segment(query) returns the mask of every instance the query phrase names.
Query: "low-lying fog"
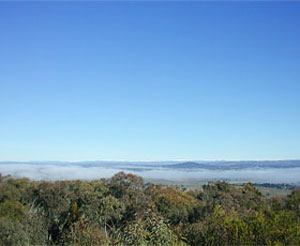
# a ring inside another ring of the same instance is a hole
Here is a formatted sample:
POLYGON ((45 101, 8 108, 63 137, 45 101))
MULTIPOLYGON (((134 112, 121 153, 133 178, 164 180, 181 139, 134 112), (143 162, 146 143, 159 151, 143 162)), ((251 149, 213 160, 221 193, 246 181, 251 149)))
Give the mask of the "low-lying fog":
POLYGON ((34 180, 72 180, 74 179, 89 180, 104 178, 108 178, 121 171, 128 173, 132 173, 141 176, 146 180, 156 181, 172 181, 180 183, 208 181, 212 180, 241 181, 280 183, 300 183, 300 167, 288 168, 255 168, 255 167, 237 170, 210 170, 198 168, 196 169, 177 169, 165 167, 156 167, 151 164, 151 168, 141 165, 135 165, 133 166, 129 164, 125 165, 81 165, 71 164, 67 165, 51 164, 10 164, 0 163, 0 171, 4 176, 9 174, 15 177, 27 177, 34 180))

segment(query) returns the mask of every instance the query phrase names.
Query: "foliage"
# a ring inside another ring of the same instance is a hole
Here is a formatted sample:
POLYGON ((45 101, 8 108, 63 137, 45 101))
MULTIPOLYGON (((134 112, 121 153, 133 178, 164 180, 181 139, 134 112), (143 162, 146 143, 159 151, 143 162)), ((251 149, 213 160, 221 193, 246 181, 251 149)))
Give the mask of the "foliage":
POLYGON ((58 245, 91 246, 102 245, 106 246, 147 245, 258 245, 300 245, 300 190, 294 190, 288 197, 276 197, 266 198, 250 183, 240 187, 232 186, 225 182, 210 183, 192 191, 187 191, 175 186, 167 186, 155 184, 144 184, 143 178, 122 172, 107 180, 81 181, 59 181, 55 182, 33 181, 26 179, 14 179, 9 176, 0 176, 0 245, 58 245))

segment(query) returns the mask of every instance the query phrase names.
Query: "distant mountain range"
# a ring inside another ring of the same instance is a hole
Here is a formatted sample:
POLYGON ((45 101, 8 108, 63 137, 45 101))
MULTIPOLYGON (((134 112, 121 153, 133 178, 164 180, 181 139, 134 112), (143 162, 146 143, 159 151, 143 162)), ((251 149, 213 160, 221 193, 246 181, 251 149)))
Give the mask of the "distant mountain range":
POLYGON ((196 169, 219 170, 238 170, 242 169, 265 168, 293 168, 300 167, 300 160, 277 160, 255 161, 250 160, 248 161, 203 161, 189 161, 185 162, 175 161, 81 161, 77 162, 59 161, 29 161, 25 162, 13 161, 4 161, 0 162, 0 165, 14 165, 18 164, 22 165, 47 165, 70 166, 95 167, 100 166, 98 167, 120 168, 126 170, 140 170, 142 171, 156 169, 158 168, 163 169, 181 169, 185 170, 190 169, 196 169))
POLYGON ((192 162, 187 162, 175 164, 167 165, 166 167, 170 168, 179 169, 199 169, 220 170, 245 169, 246 168, 291 168, 300 167, 300 160, 281 160, 279 161, 216 161, 204 163, 192 162))

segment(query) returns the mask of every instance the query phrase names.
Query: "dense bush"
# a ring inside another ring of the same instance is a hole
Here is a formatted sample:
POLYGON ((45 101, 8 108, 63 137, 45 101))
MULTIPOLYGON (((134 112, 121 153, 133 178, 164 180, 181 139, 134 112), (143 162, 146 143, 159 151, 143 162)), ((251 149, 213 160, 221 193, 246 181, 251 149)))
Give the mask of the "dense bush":
POLYGON ((300 190, 295 190, 285 198, 278 197, 266 198, 250 183, 240 187, 232 186, 224 182, 211 183, 192 191, 185 191, 177 187, 152 184, 145 184, 142 178, 134 175, 121 172, 107 180, 85 181, 59 181, 55 182, 37 181, 31 181, 27 179, 14 179, 9 176, 0 176, 0 245, 68 245, 72 246, 115 245, 119 246, 134 245, 261 245, 300 245, 300 190))

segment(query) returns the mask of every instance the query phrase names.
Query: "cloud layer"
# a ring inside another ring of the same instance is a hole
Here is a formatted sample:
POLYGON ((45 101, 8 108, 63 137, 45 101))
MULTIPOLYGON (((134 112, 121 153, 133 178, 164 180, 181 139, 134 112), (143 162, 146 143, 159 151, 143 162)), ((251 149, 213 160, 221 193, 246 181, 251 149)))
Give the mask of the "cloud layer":
POLYGON ((4 176, 9 174, 15 177, 27 177, 34 180, 72 180, 76 179, 87 180, 91 180, 103 178, 109 178, 118 172, 123 171, 141 176, 147 180, 164 180, 182 183, 193 181, 226 180, 237 180, 241 181, 283 183, 300 183, 300 168, 282 168, 254 169, 256 168, 237 170, 208 170, 204 169, 190 170, 174 170, 166 168, 154 168, 148 169, 129 166, 120 165, 102 166, 67 165, 39 164, 0 164, 0 171, 4 176))

